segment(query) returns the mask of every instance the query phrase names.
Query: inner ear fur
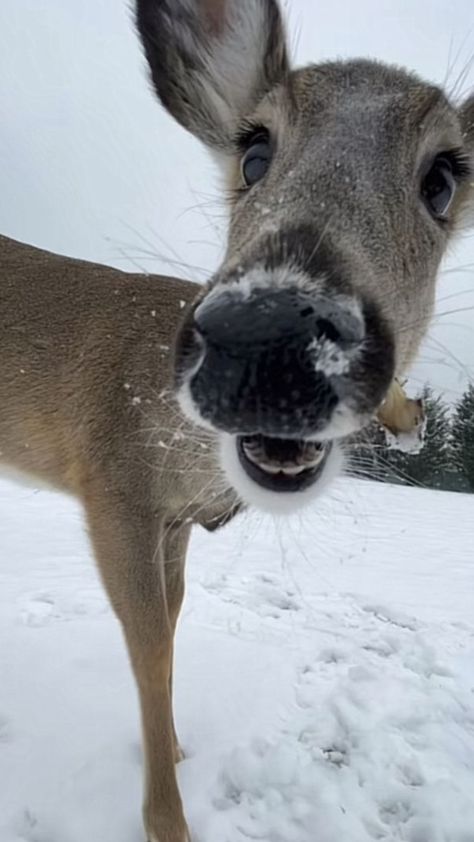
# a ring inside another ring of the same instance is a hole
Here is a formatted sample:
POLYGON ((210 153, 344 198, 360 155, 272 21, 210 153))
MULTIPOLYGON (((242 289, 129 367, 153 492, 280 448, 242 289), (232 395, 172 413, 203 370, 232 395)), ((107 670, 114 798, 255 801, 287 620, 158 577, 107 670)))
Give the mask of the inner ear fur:
POLYGON ((261 98, 284 79, 289 72, 285 30, 277 0, 136 0, 136 23, 150 69, 153 85, 162 103, 175 119, 209 146, 224 151, 230 151, 243 119, 254 110, 261 98))

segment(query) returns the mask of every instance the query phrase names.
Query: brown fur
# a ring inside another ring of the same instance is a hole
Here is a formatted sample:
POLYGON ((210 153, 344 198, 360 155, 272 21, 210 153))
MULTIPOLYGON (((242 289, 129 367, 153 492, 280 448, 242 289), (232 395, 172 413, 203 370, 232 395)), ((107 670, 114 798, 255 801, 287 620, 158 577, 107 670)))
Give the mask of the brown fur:
MULTIPOLYGON (((191 323, 197 298, 264 264, 269 285, 276 254, 284 255, 307 295, 318 291, 330 296, 344 274, 341 294, 370 300, 393 339, 393 360, 387 369, 388 344, 375 348, 379 368, 385 366, 384 391, 394 373, 401 374, 417 352, 433 307, 437 270, 450 238, 472 198, 472 183, 464 177, 443 225, 431 217, 420 196, 424 170, 445 150, 460 149, 465 159, 472 157, 474 142, 474 100, 457 109, 440 90, 402 70, 367 61, 337 62, 291 71, 283 24, 276 0, 137 0, 137 22, 158 96, 177 121, 207 144, 224 166, 232 192, 226 259, 205 290, 172 278, 139 276, 52 255, 0 237, 0 458, 5 466, 31 474, 77 496, 83 503, 98 564, 112 604, 122 624, 141 700, 146 768, 144 816, 149 842, 184 842, 189 838, 172 763, 179 755, 172 717, 171 697, 173 634, 183 595, 184 558, 192 521, 213 528, 233 515, 239 504, 235 492, 226 487, 218 460, 219 432, 201 432, 179 412, 171 391, 173 368, 170 350, 185 313, 191 323), (245 190, 241 174, 242 132, 263 125, 272 141, 272 162, 264 179, 245 190), (332 259, 324 272, 318 264, 323 248, 332 259)), ((412 406, 394 393, 380 412, 396 426, 410 425, 412 406)), ((368 414, 374 412, 383 395, 369 375, 363 377, 358 398, 368 414)))
POLYGON ((94 551, 108 596, 122 624, 140 694, 143 721, 146 770, 145 824, 161 842, 185 839, 186 830, 173 765, 179 754, 171 710, 171 674, 174 631, 184 591, 184 560, 192 521, 212 529, 235 513, 236 500, 232 492, 225 491, 212 447, 212 436, 199 436, 177 411, 171 393, 173 339, 187 306, 196 298, 198 286, 172 278, 126 274, 110 268, 61 257, 0 237, 0 329, 2 362, 0 382, 0 460, 6 469, 19 470, 78 497, 83 502, 94 551))
POLYGON ((377 420, 394 435, 401 433, 410 433, 421 426, 424 420, 424 414, 423 401, 420 399, 409 399, 399 381, 394 380, 384 402, 377 413, 377 420))

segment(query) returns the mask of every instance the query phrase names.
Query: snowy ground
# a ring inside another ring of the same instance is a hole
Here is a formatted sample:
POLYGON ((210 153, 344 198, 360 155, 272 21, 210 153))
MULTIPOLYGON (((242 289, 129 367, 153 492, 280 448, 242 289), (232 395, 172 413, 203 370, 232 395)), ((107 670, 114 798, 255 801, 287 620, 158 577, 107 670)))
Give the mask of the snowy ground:
MULTIPOLYGON (((189 564, 189 587, 178 640, 176 703, 178 725, 187 758, 178 773, 193 837, 200 842, 372 842, 474 842, 474 497, 392 488, 345 480, 320 505, 290 522, 275 522, 257 515, 245 516, 218 534, 195 533, 189 564)), ((79 510, 70 499, 0 483, 0 842, 142 842, 140 819, 141 765, 136 696, 119 631, 94 572, 79 510)))

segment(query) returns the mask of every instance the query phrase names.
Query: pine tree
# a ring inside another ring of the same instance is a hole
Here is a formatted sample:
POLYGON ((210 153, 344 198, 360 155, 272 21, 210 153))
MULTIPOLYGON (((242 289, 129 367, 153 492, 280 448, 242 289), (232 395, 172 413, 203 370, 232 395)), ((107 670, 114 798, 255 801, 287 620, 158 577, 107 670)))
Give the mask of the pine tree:
POLYGON ((385 433, 379 423, 374 420, 367 428, 353 436, 346 451, 348 469, 351 474, 357 476, 383 482, 392 482, 392 466, 386 462, 387 453, 385 433))
POLYGON ((370 428, 367 447, 360 443, 358 452, 359 458, 364 463, 365 473, 383 481, 418 485, 435 488, 446 488, 452 486, 452 461, 450 423, 448 408, 439 397, 435 397, 432 388, 426 385, 422 394, 427 421, 424 445, 418 454, 404 453, 384 446, 375 427, 370 428))
POLYGON ((414 482, 433 488, 442 488, 446 486, 447 476, 451 468, 452 461, 450 421, 447 407, 439 396, 435 397, 432 388, 426 385, 423 391, 423 400, 427 420, 424 445, 419 454, 411 455, 405 455, 405 471, 414 482))
POLYGON ((456 471, 461 474, 466 484, 466 490, 474 491, 474 384, 471 383, 456 406, 452 422, 452 442, 453 460, 456 471))

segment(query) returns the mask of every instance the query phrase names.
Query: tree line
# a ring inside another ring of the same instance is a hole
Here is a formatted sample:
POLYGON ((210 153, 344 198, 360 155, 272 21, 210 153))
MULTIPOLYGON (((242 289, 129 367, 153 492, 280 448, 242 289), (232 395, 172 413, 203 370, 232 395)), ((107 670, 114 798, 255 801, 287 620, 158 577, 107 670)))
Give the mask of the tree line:
POLYGON ((426 427, 423 446, 418 453, 404 453, 387 446, 385 432, 375 423, 353 444, 351 473, 385 481, 453 491, 474 493, 474 384, 470 384, 460 399, 454 407, 447 405, 440 396, 436 396, 431 386, 426 385, 422 393, 426 418, 426 427))

